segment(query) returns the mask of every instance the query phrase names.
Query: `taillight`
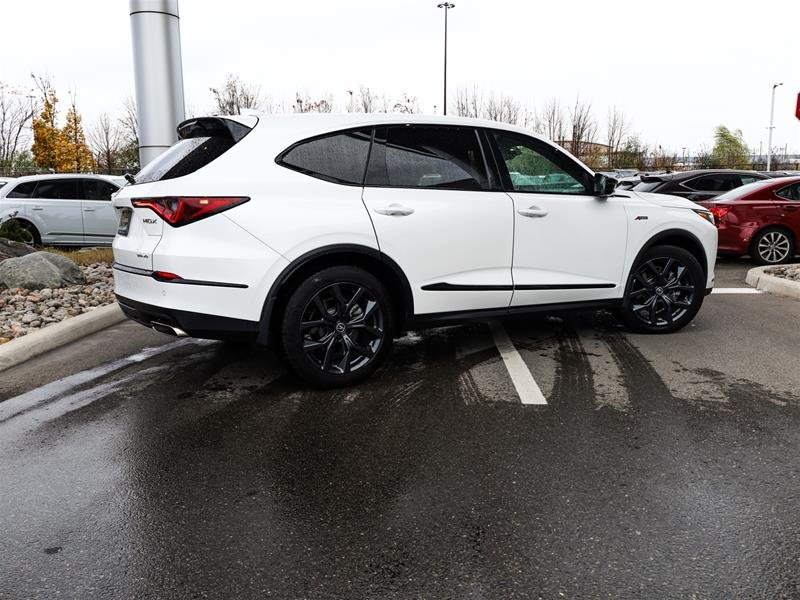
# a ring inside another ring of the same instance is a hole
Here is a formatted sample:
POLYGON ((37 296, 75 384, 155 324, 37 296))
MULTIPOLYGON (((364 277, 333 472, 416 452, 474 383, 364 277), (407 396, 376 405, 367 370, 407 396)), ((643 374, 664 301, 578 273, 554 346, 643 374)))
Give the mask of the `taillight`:
POLYGON ((221 212, 250 201, 248 197, 163 197, 161 198, 144 198, 132 199, 132 206, 139 208, 149 208, 155 212, 168 223, 176 228, 221 212))
POLYGON ((725 205, 719 204, 721 205, 711 205, 710 210, 715 217, 717 221, 722 219, 729 213, 732 208, 730 205, 725 205))

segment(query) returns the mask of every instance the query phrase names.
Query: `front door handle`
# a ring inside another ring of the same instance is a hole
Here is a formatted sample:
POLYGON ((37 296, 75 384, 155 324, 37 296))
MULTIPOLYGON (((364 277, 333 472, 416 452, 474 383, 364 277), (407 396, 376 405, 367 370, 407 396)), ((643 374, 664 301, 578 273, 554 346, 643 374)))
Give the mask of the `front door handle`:
POLYGON ((540 218, 544 217, 548 215, 548 211, 540 208, 540 207, 533 205, 526 209, 521 209, 517 211, 520 215, 531 218, 540 218))
POLYGON ((42 207, 35 206, 30 210, 37 211, 42 211, 45 209, 42 207))
POLYGON ((794 212, 798 210, 798 207, 793 205, 788 205, 783 207, 785 211, 790 212, 794 212))
POLYGON ((390 216, 407 216, 412 214, 415 212, 413 208, 406 207, 399 204, 394 203, 382 208, 375 208, 374 211, 379 214, 390 216))
POLYGON ((96 209, 92 208, 83 208, 84 212, 95 212, 96 209))

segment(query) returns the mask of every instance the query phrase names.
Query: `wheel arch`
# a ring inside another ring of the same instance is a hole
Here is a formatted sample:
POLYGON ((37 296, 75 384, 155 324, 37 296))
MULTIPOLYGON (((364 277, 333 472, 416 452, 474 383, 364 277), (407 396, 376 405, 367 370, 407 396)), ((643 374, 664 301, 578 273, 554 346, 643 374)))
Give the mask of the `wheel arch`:
MULTIPOLYGON (((668 229, 653 235, 640 249, 631 265, 631 272, 640 261, 643 255, 652 248, 659 245, 671 245, 684 249, 694 256, 700 264, 705 279, 707 280, 708 276, 708 257, 702 244, 698 238, 692 233, 688 231, 679 229, 668 229)), ((631 273, 627 273, 624 291, 623 302, 626 301, 630 285, 631 273)))
POLYGON ((34 239, 30 242, 34 245, 42 245, 41 232, 39 228, 34 222, 27 218, 18 216, 14 216, 7 219, 17 221, 21 224, 27 225, 31 227, 33 231, 32 234, 34 239), (37 240, 37 235, 38 237, 38 243, 37 240))
POLYGON ((380 279, 387 287, 395 303, 394 309, 398 330, 413 313, 413 296, 410 284, 399 265, 390 258, 376 249, 355 244, 336 244, 315 249, 302 255, 293 261, 282 271, 269 290, 262 311, 257 344, 266 345, 274 332, 289 296, 299 283, 312 273, 328 267, 342 264, 362 268, 380 279))
POLYGON ((765 230, 780 230, 786 233, 794 244, 796 250, 797 248, 798 237, 795 233, 792 228, 782 223, 769 223, 771 224, 766 224, 756 230, 753 234, 748 245, 748 251, 752 257, 756 238, 757 239, 765 230))

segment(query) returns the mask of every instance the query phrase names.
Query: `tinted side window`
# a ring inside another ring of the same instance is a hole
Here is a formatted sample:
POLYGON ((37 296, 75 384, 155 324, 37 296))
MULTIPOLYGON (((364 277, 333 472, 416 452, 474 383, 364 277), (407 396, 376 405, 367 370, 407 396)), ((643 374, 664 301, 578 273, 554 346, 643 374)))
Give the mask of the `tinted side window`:
POLYGON ((656 181, 654 182, 641 182, 633 186, 633 191, 644 192, 652 192, 656 190, 664 183, 661 181, 656 181))
POLYGON ((778 197, 788 200, 793 201, 800 201, 800 182, 783 188, 775 192, 778 197))
POLYGON ((371 138, 371 128, 338 133, 302 142, 285 152, 279 159, 280 164, 314 177, 338 183, 362 185, 368 157, 371 138))
POLYGON ((97 179, 82 179, 83 187, 83 199, 90 200, 110 200, 113 193, 117 191, 118 188, 109 182, 97 179))
POLYGON ((590 194, 587 184, 588 173, 568 157, 559 151, 536 139, 513 133, 496 131, 492 133, 508 172, 513 191, 547 193, 572 194, 590 194))
POLYGON ((7 194, 7 198, 31 198, 36 187, 37 181, 30 181, 19 184, 7 194))
POLYGON ((50 199, 78 199, 78 179, 70 179, 68 180, 46 180, 40 181, 35 194, 35 198, 50 199))
POLYGON ((703 176, 685 183, 686 186, 694 190, 700 191, 721 192, 728 191, 739 186, 740 182, 738 176, 725 174, 716 174, 703 176))
POLYGON ((376 127, 375 139, 366 181, 367 185, 389 187, 448 189, 455 190, 481 190, 489 188, 486 167, 476 131, 472 128, 423 126, 376 127))
POLYGON ((756 176, 748 175, 743 175, 739 177, 741 184, 744 185, 758 181, 761 181, 762 178, 756 176))

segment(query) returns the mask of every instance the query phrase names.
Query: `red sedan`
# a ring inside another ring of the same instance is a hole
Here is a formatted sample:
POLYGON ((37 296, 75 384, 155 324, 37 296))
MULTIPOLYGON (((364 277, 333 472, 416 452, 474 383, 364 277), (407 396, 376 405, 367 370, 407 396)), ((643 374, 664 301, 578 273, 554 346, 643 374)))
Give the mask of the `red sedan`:
POLYGON ((719 253, 725 255, 740 255, 749 254, 758 264, 777 264, 790 262, 794 259, 800 232, 800 176, 757 181, 737 188, 708 201, 698 202, 714 214, 719 234, 719 253))

